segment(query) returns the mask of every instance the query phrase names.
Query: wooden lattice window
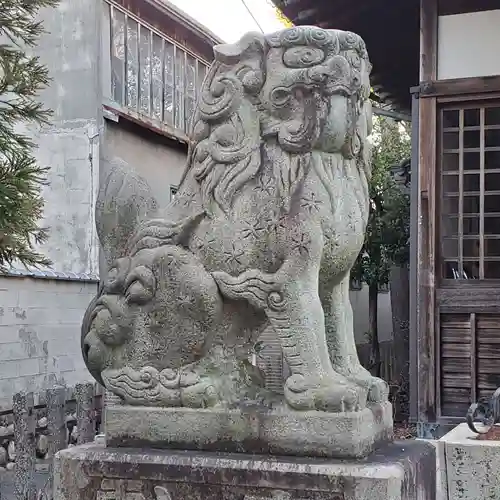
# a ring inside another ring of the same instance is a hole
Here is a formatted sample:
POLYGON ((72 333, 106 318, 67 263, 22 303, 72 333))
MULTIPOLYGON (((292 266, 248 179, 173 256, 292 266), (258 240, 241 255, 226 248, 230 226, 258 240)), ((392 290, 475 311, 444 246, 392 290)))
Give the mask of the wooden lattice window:
POLYGON ((440 131, 441 213, 440 233, 442 266, 442 275, 443 279, 466 280, 476 279, 483 280, 500 279, 500 103, 488 103, 486 104, 471 104, 442 108, 440 116, 440 131))

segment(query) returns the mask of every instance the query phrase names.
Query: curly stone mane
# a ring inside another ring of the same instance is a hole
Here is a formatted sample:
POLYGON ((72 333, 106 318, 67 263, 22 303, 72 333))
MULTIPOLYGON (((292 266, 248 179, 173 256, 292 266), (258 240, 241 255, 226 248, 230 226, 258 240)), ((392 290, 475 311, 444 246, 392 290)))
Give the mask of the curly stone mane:
POLYGON ((180 185, 190 172, 199 184, 204 207, 209 207, 215 202, 223 212, 228 212, 238 191, 257 176, 263 161, 263 152, 267 144, 278 144, 280 151, 279 168, 275 169, 278 186, 288 198, 307 170, 311 151, 322 149, 318 141, 330 104, 330 96, 341 95, 346 99, 348 127, 347 138, 338 153, 344 161, 355 164, 369 176, 369 148, 365 138, 370 134, 371 110, 369 99, 369 78, 370 66, 364 41, 354 33, 297 27, 266 36, 254 33, 248 34, 235 45, 219 45, 214 48, 215 59, 202 86, 197 108, 192 123, 192 138, 186 171, 180 185), (296 112, 294 98, 296 92, 307 93, 300 123, 287 115, 287 108, 296 112), (267 74, 268 57, 276 57, 276 51, 280 54, 283 73, 278 79, 267 74))

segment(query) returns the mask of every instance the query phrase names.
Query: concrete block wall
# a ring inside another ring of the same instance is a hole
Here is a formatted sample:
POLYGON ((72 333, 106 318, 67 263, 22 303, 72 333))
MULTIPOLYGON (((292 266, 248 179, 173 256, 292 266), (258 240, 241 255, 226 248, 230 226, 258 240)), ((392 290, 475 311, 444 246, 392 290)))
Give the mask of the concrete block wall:
POLYGON ((73 386, 77 383, 92 380, 83 362, 80 350, 80 328, 83 315, 87 306, 96 293, 98 284, 92 282, 10 277, 0 277, 0 410, 11 408, 13 393, 22 390, 34 391, 36 395, 57 383, 73 386))

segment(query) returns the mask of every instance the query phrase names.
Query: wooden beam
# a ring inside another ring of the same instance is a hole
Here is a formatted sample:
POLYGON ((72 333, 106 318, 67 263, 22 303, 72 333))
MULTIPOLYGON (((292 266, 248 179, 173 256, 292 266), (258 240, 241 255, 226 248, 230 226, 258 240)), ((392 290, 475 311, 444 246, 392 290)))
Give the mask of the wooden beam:
POLYGON ((478 350, 477 348, 476 313, 471 313, 470 316, 471 345, 470 348, 470 364, 471 380, 471 400, 473 403, 477 401, 477 391, 478 387, 477 376, 477 360, 478 350))
POLYGON ((439 15, 451 15, 484 11, 498 9, 500 8, 498 0, 439 0, 438 11, 439 15))
POLYGON ((437 4, 436 0, 420 0, 420 81, 433 80, 437 80, 437 51, 438 29, 438 19, 437 4))
POLYGON ((419 230, 418 211, 420 203, 420 194, 418 170, 419 156, 419 112, 420 100, 417 92, 412 92, 412 101, 411 154, 411 167, 413 171, 411 182, 410 227, 410 260, 409 264, 410 274, 409 278, 410 282, 409 318, 410 322, 409 329, 409 347, 410 351, 409 355, 410 371, 409 389, 410 403, 410 420, 413 424, 418 421, 418 389, 419 385, 418 372, 418 276, 417 272, 419 259, 419 250, 418 246, 419 230))
POLYGON ((436 165, 436 99, 428 99, 420 101, 419 112, 419 161, 418 165, 419 185, 420 189, 418 210, 419 214, 417 279, 418 309, 417 334, 418 356, 417 366, 419 383, 418 396, 418 421, 423 422, 433 421, 436 417, 435 370, 435 284, 436 274, 435 269, 436 241, 436 195, 435 191, 436 165))
POLYGON ((452 79, 437 81, 423 81, 420 85, 420 96, 424 98, 429 97, 454 96, 460 95, 496 92, 500 92, 500 76, 494 76, 452 79))
MULTIPOLYGON (((436 315, 439 313, 435 306, 436 258, 436 170, 437 148, 436 142, 437 128, 437 100, 434 98, 421 100, 419 108, 419 159, 418 163, 419 191, 418 203, 417 266, 417 333, 418 422, 434 422, 437 416, 436 377, 436 315)), ((438 25, 437 2, 433 0, 420 0, 420 80, 436 80, 437 70, 437 33, 438 25)))
POLYGON ((316 8, 310 8, 308 9, 300 10, 296 16, 294 20, 294 24, 300 24, 304 23, 309 20, 313 20, 310 22, 314 23, 314 19, 318 19, 318 12, 316 8))

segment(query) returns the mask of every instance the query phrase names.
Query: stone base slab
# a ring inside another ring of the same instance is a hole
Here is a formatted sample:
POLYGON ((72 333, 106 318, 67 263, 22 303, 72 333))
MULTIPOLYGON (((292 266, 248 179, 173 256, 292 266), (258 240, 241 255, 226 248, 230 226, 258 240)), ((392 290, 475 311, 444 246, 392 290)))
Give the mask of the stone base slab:
POLYGON ((146 447, 189 450, 217 451, 342 458, 360 458, 372 453, 379 445, 392 440, 392 406, 388 403, 374 405, 359 412, 347 413, 330 413, 315 411, 301 412, 261 409, 253 407, 240 410, 138 407, 121 405, 109 405, 105 409, 106 444, 111 447, 146 447))
POLYGON ((54 471, 54 500, 304 500, 435 500, 435 451, 433 446, 427 443, 415 441, 389 444, 368 459, 353 461, 266 456, 207 452, 108 448, 95 443, 63 450, 56 455, 54 471))
MULTIPOLYGON (((446 466, 446 485, 448 492, 448 499, 453 500, 458 499, 467 500, 500 499, 500 441, 477 440, 477 435, 470 430, 466 423, 457 426, 438 441, 438 450, 444 459, 443 462, 446 466)), ((480 428, 480 424, 475 425, 480 428)))

